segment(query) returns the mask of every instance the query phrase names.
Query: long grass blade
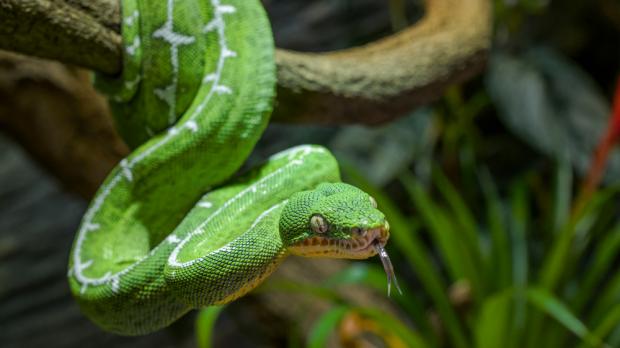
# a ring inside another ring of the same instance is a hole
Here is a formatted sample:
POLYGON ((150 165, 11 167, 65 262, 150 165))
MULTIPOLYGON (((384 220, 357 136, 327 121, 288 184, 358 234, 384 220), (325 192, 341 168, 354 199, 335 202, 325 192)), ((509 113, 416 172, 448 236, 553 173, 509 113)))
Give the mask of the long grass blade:
POLYGON ((420 183, 410 174, 405 173, 400 176, 401 181, 413 200, 418 213, 428 227, 428 231, 434 242, 444 259, 454 282, 467 278, 471 285, 474 293, 479 293, 480 289, 481 277, 479 272, 472 260, 471 252, 468 248, 467 238, 464 238, 461 231, 457 231, 455 226, 451 221, 449 213, 433 202, 420 183))
POLYGON ((326 347, 330 336, 337 328, 344 317, 350 309, 348 306, 336 306, 325 313, 318 319, 315 322, 308 335, 308 342, 307 347, 312 348, 321 348, 326 347))
POLYGON ((209 348, 213 347, 213 335, 217 319, 225 306, 212 306, 200 310, 197 316, 195 324, 195 328, 196 334, 197 344, 199 348, 209 348))
MULTIPOLYGON (((606 337, 615 330, 620 329, 620 304, 617 304, 609 310, 605 316, 602 319, 600 323, 593 331, 593 335, 602 339, 606 337)), ((588 348, 587 344, 583 341, 579 348, 588 348)), ((611 346, 617 346, 616 344, 611 346)))
MULTIPOLYGON (((385 273, 380 267, 366 263, 356 263, 329 278, 325 284, 326 286, 331 287, 350 284, 354 284, 365 285, 375 289, 380 293, 384 294, 386 290, 385 273)), ((420 329, 424 333, 428 333, 432 332, 426 313, 422 304, 417 296, 408 296, 414 292, 404 283, 402 289, 405 296, 394 296, 393 300, 410 315, 414 322, 420 329)))
POLYGON ((490 249, 490 254, 485 268, 488 280, 493 281, 491 290, 499 291, 511 287, 512 283, 512 274, 511 259, 512 251, 509 240, 509 233, 506 227, 505 208, 499 197, 497 189, 491 176, 487 170, 480 170, 479 175, 480 184, 483 190, 486 201, 488 226, 491 244, 490 249))
POLYGON ((514 317, 511 337, 520 337, 525 328, 526 312, 526 304, 525 291, 528 286, 528 269, 527 238, 527 230, 530 220, 528 207, 527 190, 524 182, 519 181, 512 185, 511 200, 511 213, 510 226, 512 242, 512 282, 515 290, 514 301, 514 317))
MULTIPOLYGON (((452 215, 456 217, 456 224, 460 233, 462 233, 468 255, 472 261, 471 261, 476 270, 482 269, 483 259, 481 248, 481 242, 478 233, 478 225, 471 210, 467 206, 464 200, 459 193, 444 174, 439 167, 435 167, 433 173, 434 183, 450 207, 452 215)), ((477 271, 475 274, 481 280, 475 281, 479 286, 479 291, 476 292, 478 301, 485 292, 485 284, 483 284, 482 277, 477 271)))
POLYGON ((365 316, 376 321, 376 323, 382 326, 384 330, 394 333, 397 336, 405 343, 406 347, 427 348, 431 346, 424 340, 424 338, 415 331, 410 329, 406 326, 398 319, 390 314, 375 308, 356 308, 356 310, 365 316))
POLYGON ((507 337, 516 337, 509 335, 509 328, 512 314, 511 305, 513 301, 511 290, 496 294, 488 298, 482 303, 480 312, 475 322, 475 336, 476 348, 494 348, 507 346, 513 339, 507 340, 507 337))
POLYGON ((587 272, 585 278, 580 283, 579 290, 572 303, 572 308, 577 312, 581 312, 588 302, 593 299, 592 294, 596 292, 596 287, 613 266, 613 263, 620 252, 620 225, 617 225, 614 229, 610 230, 604 238, 598 243, 593 253, 594 259, 591 264, 587 266, 587 272))
POLYGON ((560 232, 564 224, 567 222, 570 215, 570 209, 572 190, 573 178, 571 165, 569 161, 561 159, 557 166, 555 173, 553 195, 553 212, 551 226, 551 230, 556 234, 560 232))
POLYGON ((462 326, 445 292, 447 287, 441 278, 424 245, 410 227, 410 223, 402 214, 393 202, 381 191, 370 183, 354 169, 345 165, 343 168, 348 181, 373 196, 390 223, 391 241, 387 246, 394 245, 406 259, 435 305, 446 331, 447 335, 450 339, 452 347, 465 348, 469 346, 462 326))
POLYGON ((599 347, 603 346, 603 342, 578 319, 563 302, 558 299, 544 288, 530 288, 527 292, 528 301, 535 307, 542 312, 548 315, 559 323, 567 330, 571 332, 578 337, 590 347, 599 347))

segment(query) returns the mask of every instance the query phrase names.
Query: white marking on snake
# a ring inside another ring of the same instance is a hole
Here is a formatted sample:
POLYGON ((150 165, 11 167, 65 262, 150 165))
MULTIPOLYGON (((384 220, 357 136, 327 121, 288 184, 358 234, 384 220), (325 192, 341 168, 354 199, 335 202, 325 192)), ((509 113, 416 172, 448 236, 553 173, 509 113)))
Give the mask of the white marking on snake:
POLYGON ((171 244, 176 244, 180 242, 181 240, 176 235, 172 234, 173 235, 169 235, 166 239, 167 242, 171 244))
POLYGON ((197 132, 198 131, 198 127, 197 123, 193 120, 190 120, 184 125, 193 132, 197 132))
POLYGON ((110 277, 111 284, 111 288, 114 293, 117 293, 119 289, 120 284, 120 279, 117 277, 112 277, 111 279, 110 277))
POLYGON ((153 34, 153 38, 161 39, 169 44, 170 44, 170 56, 173 74, 171 84, 163 88, 157 88, 154 92, 158 97, 168 104, 169 108, 168 123, 170 125, 174 123, 176 119, 176 96, 178 84, 179 66, 179 60, 178 51, 180 46, 192 44, 196 41, 195 37, 181 34, 174 31, 173 22, 174 18, 173 14, 174 8, 174 0, 168 0, 167 15, 167 19, 163 26, 155 31, 153 34))
MULTIPOLYGON (((203 257, 184 262, 179 262, 178 257, 181 250, 192 238, 205 232, 204 227, 231 205, 240 200, 242 204, 251 205, 251 200, 241 200, 247 194, 257 192, 258 187, 263 185, 273 177, 288 169, 288 167, 298 165, 291 161, 260 179, 252 185, 248 186, 223 204, 191 232, 187 234, 171 253, 168 259, 168 265, 172 267, 187 267, 202 261, 203 257)), ((291 156, 300 155, 299 159, 303 164, 303 158, 313 152, 326 152, 322 148, 318 148, 306 145, 293 148, 286 151, 281 155, 291 156)), ((243 210, 243 206, 238 209, 243 210)), ((266 190, 261 190, 265 192, 266 190)), ((280 156, 275 157, 279 158, 280 156)))
POLYGON ((90 232, 98 230, 100 227, 100 225, 98 224, 92 223, 88 223, 87 225, 86 223, 85 229, 90 232))
POLYGON ((119 164, 122 170, 123 174, 126 178, 127 180, 131 182, 133 179, 133 175, 128 165, 127 159, 126 158, 122 160, 121 160, 119 164))
POLYGON ((217 75, 212 73, 213 74, 208 74, 204 77, 203 82, 203 83, 207 83, 215 81, 217 79, 217 75))
POLYGON ((203 201, 205 202, 201 202, 197 205, 200 207, 205 208, 209 208, 213 207, 213 204, 212 203, 208 201, 203 201))
MULTIPOLYGON (((138 75, 133 81, 125 81, 124 84, 126 89, 128 89, 132 90, 141 80, 141 76, 138 75)), ((123 100, 121 97, 120 102, 124 101, 123 100)))
POLYGON ((232 94, 232 91, 230 87, 222 85, 217 85, 219 86, 215 86, 215 91, 219 94, 232 94))
POLYGON ((219 21, 222 20, 218 17, 216 17, 216 18, 210 21, 203 29, 203 33, 208 33, 213 31, 217 29, 220 24, 219 21))
POLYGON ((216 7, 216 11, 219 13, 224 14, 228 14, 236 12, 236 10, 234 6, 228 5, 220 5, 216 7))
POLYGON ((139 48, 141 44, 140 37, 136 37, 131 45, 126 47, 126 53, 132 56, 136 53, 137 49, 139 48))
POLYGON ((129 26, 130 27, 134 25, 137 20, 139 20, 139 14, 138 10, 134 10, 134 11, 130 16, 126 17, 124 21, 125 25, 129 26))
POLYGON ((234 51, 227 49, 225 50, 223 50, 223 56, 226 58, 236 57, 237 55, 238 54, 234 51))
MULTIPOLYGON (((117 171, 108 182, 102 185, 99 193, 88 210, 85 214, 83 222, 78 232, 73 258, 74 268, 74 277, 76 281, 82 285, 81 289, 82 293, 87 289, 89 285, 96 286, 105 284, 113 278, 119 278, 133 269, 146 259, 146 256, 139 261, 112 275, 95 278, 88 277, 82 272, 92 263, 92 259, 83 263, 81 256, 83 249, 83 245, 89 232, 87 226, 91 224, 97 213, 113 189, 118 185, 122 178, 121 172, 117 171)), ((221 53, 229 47, 225 36, 226 24, 222 16, 222 11, 216 11, 213 30, 215 29, 219 38, 220 54, 214 73, 209 74, 215 76, 210 79, 214 84, 207 95, 188 119, 193 120, 200 115, 215 93, 215 88, 221 79, 226 57, 221 53)), ((127 167, 131 169, 138 163, 149 156, 177 136, 178 132, 174 133, 167 133, 158 141, 145 151, 128 157, 127 167)), ((149 256, 154 254, 162 246, 162 242, 148 253, 149 256)), ((220 5, 220 0, 211 0, 212 6, 216 7, 220 5)), ((228 6, 233 8, 229 13, 235 12, 234 7, 228 6)))

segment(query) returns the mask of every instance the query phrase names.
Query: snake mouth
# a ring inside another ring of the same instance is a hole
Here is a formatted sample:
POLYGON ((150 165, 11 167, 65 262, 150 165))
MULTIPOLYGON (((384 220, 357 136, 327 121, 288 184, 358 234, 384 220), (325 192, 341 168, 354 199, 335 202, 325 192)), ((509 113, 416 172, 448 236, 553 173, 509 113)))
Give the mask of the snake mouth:
POLYGON ((352 259, 365 259, 376 255, 377 251, 375 245, 385 246, 389 238, 389 227, 385 226, 368 229, 354 229, 355 231, 351 233, 351 239, 337 239, 321 236, 315 236, 293 244, 289 246, 289 250, 292 254, 307 257, 322 257, 352 259))

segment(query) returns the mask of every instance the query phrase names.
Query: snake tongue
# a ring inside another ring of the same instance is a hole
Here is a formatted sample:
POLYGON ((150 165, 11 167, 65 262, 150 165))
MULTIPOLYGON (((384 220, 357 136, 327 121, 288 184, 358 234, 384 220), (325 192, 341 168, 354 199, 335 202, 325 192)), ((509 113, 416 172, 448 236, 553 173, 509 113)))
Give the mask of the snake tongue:
POLYGON ((384 247, 379 241, 375 240, 373 246, 380 258, 387 276, 387 293, 389 298, 391 290, 392 280, 396 288, 402 296, 402 291, 399 286, 394 270, 393 266, 387 252, 384 247))

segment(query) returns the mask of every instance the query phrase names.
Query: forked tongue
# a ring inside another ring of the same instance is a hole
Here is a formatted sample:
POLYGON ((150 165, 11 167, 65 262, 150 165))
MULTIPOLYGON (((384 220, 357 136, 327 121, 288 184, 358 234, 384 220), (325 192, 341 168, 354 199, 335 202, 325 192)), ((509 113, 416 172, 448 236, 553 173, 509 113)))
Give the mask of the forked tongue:
POLYGON ((391 288, 392 280, 396 288, 402 296, 402 292, 399 286, 394 270, 393 266, 385 248, 377 241, 373 242, 373 246, 380 258, 387 276, 387 289, 388 297, 390 296, 391 288))

